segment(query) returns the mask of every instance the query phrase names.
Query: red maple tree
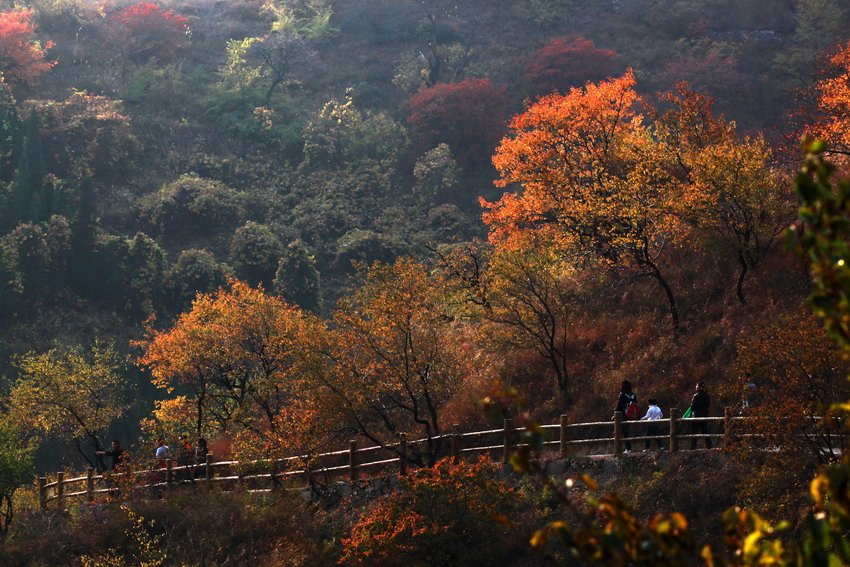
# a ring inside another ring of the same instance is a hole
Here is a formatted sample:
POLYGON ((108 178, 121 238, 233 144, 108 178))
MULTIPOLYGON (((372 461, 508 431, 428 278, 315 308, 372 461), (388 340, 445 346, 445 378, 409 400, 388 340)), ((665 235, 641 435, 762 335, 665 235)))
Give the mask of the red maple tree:
POLYGON ((506 128, 506 117, 507 99, 506 88, 494 85, 490 79, 472 79, 456 83, 442 83, 418 91, 406 102, 410 111, 408 119, 414 144, 421 153, 442 143, 447 143, 461 164, 488 160, 506 128))
POLYGON ((566 92, 572 87, 582 86, 586 83, 604 79, 612 73, 616 56, 613 51, 597 49, 592 41, 579 36, 570 35, 552 39, 542 48, 527 55, 520 60, 523 66, 523 77, 533 95, 547 94, 553 91, 566 92))
POLYGON ((6 81, 15 84, 32 85, 42 73, 53 67, 56 62, 47 60, 47 50, 53 46, 53 42, 42 43, 34 39, 35 26, 31 20, 33 10, 18 10, 0 13, 0 68, 6 81))
POLYGON ((154 4, 141 2, 134 5, 112 13, 106 19, 104 32, 110 44, 121 51, 121 54, 138 66, 153 57, 166 57, 172 55, 185 45, 189 37, 188 18, 169 10, 165 10, 154 4))

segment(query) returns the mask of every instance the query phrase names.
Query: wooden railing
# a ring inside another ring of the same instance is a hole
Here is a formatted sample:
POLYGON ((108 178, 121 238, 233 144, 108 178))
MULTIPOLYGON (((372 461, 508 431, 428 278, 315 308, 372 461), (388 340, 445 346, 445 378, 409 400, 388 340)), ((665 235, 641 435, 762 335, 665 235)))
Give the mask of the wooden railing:
MULTIPOLYGON (((267 490, 300 480, 309 483, 318 478, 325 481, 344 479, 354 481, 364 475, 406 474, 408 462, 390 447, 357 447, 356 441, 351 441, 347 450, 324 453, 307 458, 299 457, 241 463, 237 461, 215 461, 213 454, 208 454, 205 463, 177 467, 169 458, 161 468, 112 474, 97 474, 91 469, 84 475, 66 479, 63 472, 55 473, 55 481, 42 476, 38 480, 41 507, 55 500, 61 508, 67 498, 83 498, 88 501, 126 491, 146 491, 158 497, 182 485, 216 486, 224 490, 267 490)), ((709 438, 718 441, 713 447, 720 448, 728 443, 731 421, 746 419, 742 417, 677 418, 678 410, 672 407, 669 419, 624 422, 622 412, 616 412, 613 421, 569 424, 566 415, 561 416, 559 423, 541 426, 546 433, 544 447, 562 458, 569 456, 619 456, 625 453, 624 446, 627 441, 634 444, 661 439, 665 442, 667 451, 676 452, 681 449, 680 442, 709 438), (712 432, 704 436, 683 430, 682 421, 693 423, 700 421, 706 422, 712 432), (660 433, 656 436, 646 436, 646 427, 655 425, 660 433), (625 424, 630 435, 623 436, 625 424)), ((491 459, 506 462, 517 446, 516 439, 523 428, 517 428, 510 419, 506 419, 503 428, 463 433, 457 432, 441 436, 450 448, 446 455, 460 458, 486 453, 491 459)), ((422 439, 408 444, 425 443, 422 439)))

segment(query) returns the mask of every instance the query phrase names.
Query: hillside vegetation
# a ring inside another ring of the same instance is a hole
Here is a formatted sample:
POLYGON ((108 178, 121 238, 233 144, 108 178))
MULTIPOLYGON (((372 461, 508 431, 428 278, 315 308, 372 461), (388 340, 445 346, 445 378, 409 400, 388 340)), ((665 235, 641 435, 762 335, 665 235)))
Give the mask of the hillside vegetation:
MULTIPOLYGON (((745 413, 744 399, 756 400, 763 445, 745 443, 728 454, 729 464, 705 483, 727 489, 721 503, 745 505, 800 527, 808 509, 802 486, 840 454, 844 414, 831 405, 848 398, 847 363, 807 305, 814 270, 782 243, 790 227, 802 235, 795 184, 803 134, 826 141, 808 154, 826 157, 842 179, 850 172, 850 39, 845 35, 850 13, 839 0, 738 1, 664 0, 475 0, 287 0, 147 3, 31 0, 0 5, 0 341, 2 384, 0 492, 6 510, 0 524, 15 561, 28 561, 24 533, 46 519, 30 513, 21 490, 36 471, 106 466, 97 453, 118 437, 138 464, 147 463, 159 435, 174 447, 178 434, 208 438, 217 457, 269 458, 339 449, 351 439, 391 448, 412 465, 434 468, 384 509, 332 512, 326 526, 305 507, 277 533, 265 532, 260 556, 234 543, 232 561, 298 565, 312 558, 365 564, 382 553, 353 515, 418 522, 417 490, 440 492, 466 474, 482 492, 482 517, 512 518, 525 509, 520 525, 544 524, 551 516, 547 492, 491 486, 481 464, 444 470, 442 433, 486 425, 481 398, 505 401, 504 414, 536 422, 608 420, 623 380, 631 381, 642 408, 654 397, 663 410, 688 407, 696 382, 709 385, 712 415, 745 413)), ((154 552, 177 513, 148 504, 107 512, 130 546, 122 551, 75 532, 100 511, 77 511, 62 520, 68 541, 84 542, 88 565, 141 562, 172 564, 154 552)), ((684 477, 670 465, 654 477, 620 483, 637 503, 680 509, 682 496, 663 500, 665 479, 684 477)), ((247 540, 257 535, 246 518, 256 506, 269 523, 281 522, 282 506, 221 498, 247 540)), ((498 522, 479 529, 509 557, 528 562, 525 532, 509 539, 498 522)), ((228 553, 181 546, 174 564, 219 564, 228 553)), ((815 304, 818 315, 836 298, 828 295, 815 304)), ((452 556, 431 563, 461 564, 452 556)))

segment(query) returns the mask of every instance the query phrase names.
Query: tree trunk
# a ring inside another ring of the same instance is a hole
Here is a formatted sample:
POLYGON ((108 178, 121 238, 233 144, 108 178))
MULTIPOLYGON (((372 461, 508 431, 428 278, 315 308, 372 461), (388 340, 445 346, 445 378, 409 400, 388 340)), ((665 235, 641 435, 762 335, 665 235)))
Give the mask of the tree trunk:
POLYGON ((743 284, 745 276, 748 270, 747 264, 742 252, 739 251, 738 256, 738 260, 741 267, 737 281, 736 290, 737 296, 741 304, 746 304, 746 303, 743 291, 743 284))

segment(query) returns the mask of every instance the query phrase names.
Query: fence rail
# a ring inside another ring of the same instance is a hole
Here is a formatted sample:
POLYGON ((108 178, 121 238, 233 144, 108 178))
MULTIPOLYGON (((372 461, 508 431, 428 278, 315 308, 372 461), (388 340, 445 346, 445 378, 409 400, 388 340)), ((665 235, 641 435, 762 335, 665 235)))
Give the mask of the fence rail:
MULTIPOLYGON (((207 454, 205 462, 177 467, 170 458, 159 468, 111 474, 98 474, 91 469, 81 476, 66 479, 63 472, 56 473, 52 481, 45 477, 38 477, 40 504, 44 508, 52 501, 63 507, 66 498, 84 498, 89 501, 130 489, 134 491, 146 490, 157 495, 166 494, 178 486, 191 484, 209 487, 217 486, 224 490, 267 490, 300 480, 309 484, 318 478, 329 481, 343 479, 356 480, 363 475, 390 474, 406 474, 409 462, 395 454, 392 447, 357 447, 356 441, 351 441, 348 449, 319 454, 308 458, 304 456, 242 463, 238 461, 215 461, 213 454, 207 454)), ((567 415, 561 415, 559 423, 541 426, 547 436, 544 447, 562 458, 572 455, 595 456, 619 456, 629 452, 629 444, 643 442, 647 445, 666 441, 666 451, 675 452, 680 451, 680 441, 702 441, 708 446, 722 447, 728 444, 731 421, 746 419, 742 417, 677 418, 678 408, 671 408, 670 418, 651 421, 628 421, 623 419, 622 412, 615 412, 613 421, 568 424, 567 415), (710 431, 696 433, 693 426, 703 422, 710 431), (690 425, 689 431, 683 431, 682 421, 690 425), (647 430, 650 425, 658 433, 650 435, 647 430)), ((492 459, 506 462, 517 446, 516 438, 523 428, 516 428, 511 419, 506 419, 503 428, 462 433, 457 431, 437 438, 448 442, 449 455, 458 458, 479 454, 488 454, 492 459)), ((424 439, 409 444, 425 443, 424 439)))

